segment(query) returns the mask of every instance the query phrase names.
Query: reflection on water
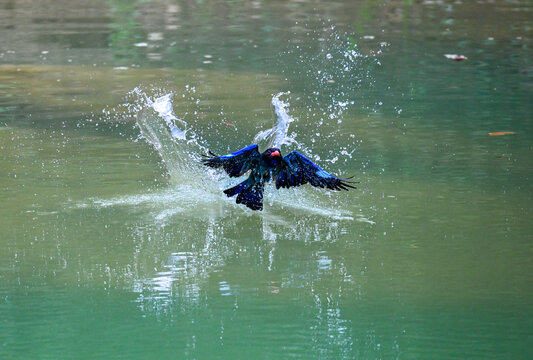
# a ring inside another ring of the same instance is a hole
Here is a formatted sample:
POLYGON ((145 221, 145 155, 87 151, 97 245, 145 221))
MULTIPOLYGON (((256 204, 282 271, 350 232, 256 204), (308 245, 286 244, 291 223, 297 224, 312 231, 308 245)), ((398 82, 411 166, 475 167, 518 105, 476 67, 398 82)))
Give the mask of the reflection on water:
POLYGON ((308 358, 312 359, 397 358, 528 358, 533 351, 529 335, 533 332, 531 217, 532 121, 531 2, 526 0, 477 2, 429 1, 248 2, 244 1, 91 1, 5 1, 0 3, 0 196, 0 358, 108 359, 123 358, 308 358), (244 147, 255 139, 263 148, 272 143, 303 152, 327 170, 340 175, 353 175, 361 182, 357 190, 339 193, 304 186, 291 190, 266 188, 264 212, 251 212, 220 193, 236 180, 200 166, 199 157, 208 150, 223 154, 244 147), (459 63, 443 57, 453 52, 469 58, 459 63), (488 136, 501 130, 515 133, 507 136, 488 136))

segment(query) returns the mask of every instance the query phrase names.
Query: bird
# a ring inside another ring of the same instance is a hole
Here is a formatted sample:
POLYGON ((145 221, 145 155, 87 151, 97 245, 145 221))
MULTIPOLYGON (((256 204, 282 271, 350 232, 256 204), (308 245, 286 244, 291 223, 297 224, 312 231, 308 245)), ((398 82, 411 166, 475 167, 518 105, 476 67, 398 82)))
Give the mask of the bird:
POLYGON ((239 177, 250 171, 248 178, 240 183, 223 191, 229 198, 237 195, 236 203, 244 205, 253 210, 263 211, 263 195, 265 182, 274 181, 277 189, 295 187, 309 183, 313 186, 335 190, 346 190, 357 188, 351 184, 358 183, 348 180, 352 178, 340 178, 328 173, 299 152, 293 151, 283 157, 279 148, 271 147, 260 153, 257 144, 252 144, 230 154, 219 156, 209 151, 209 155, 204 155, 201 161, 207 166, 213 168, 223 168, 230 177, 239 177))

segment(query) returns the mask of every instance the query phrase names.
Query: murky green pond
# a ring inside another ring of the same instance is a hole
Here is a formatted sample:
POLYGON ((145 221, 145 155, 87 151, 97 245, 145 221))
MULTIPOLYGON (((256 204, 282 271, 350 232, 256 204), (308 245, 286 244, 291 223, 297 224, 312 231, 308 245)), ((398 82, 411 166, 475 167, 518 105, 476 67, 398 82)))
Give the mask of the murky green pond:
POLYGON ((533 357, 533 1, 527 0, 462 1, 157 1, 30 1, 0 0, 0 335, 0 359, 525 359, 533 357), (286 136, 295 141, 282 147, 283 153, 300 150, 329 172, 359 180, 357 191, 331 192, 306 186, 295 189, 266 189, 264 212, 252 212, 221 193, 236 180, 202 167, 198 159, 207 148, 221 155, 242 148, 278 121, 271 104, 274 96, 282 92, 283 109, 292 119, 286 136), (186 140, 173 139, 164 118, 149 105, 158 98, 170 94, 177 125, 186 130, 186 140), (449 60, 445 54, 465 55, 466 61, 449 60))

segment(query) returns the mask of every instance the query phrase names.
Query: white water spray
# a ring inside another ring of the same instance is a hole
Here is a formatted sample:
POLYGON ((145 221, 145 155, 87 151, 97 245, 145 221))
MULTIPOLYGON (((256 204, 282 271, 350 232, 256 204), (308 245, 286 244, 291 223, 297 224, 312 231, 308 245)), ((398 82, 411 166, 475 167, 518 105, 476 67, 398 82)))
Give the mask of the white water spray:
POLYGON ((176 122, 180 122, 184 126, 188 125, 184 121, 176 117, 173 111, 172 101, 171 98, 172 94, 168 94, 163 96, 156 99, 152 102, 147 98, 149 104, 154 110, 158 112, 160 117, 163 118, 169 129, 173 138, 179 140, 185 140, 187 130, 181 130, 176 124, 176 122))
POLYGON ((287 109, 290 104, 281 100, 280 97, 283 95, 289 95, 291 92, 281 92, 273 96, 272 100, 273 112, 276 116, 274 124, 272 128, 259 132, 253 139, 253 143, 260 143, 268 138, 268 148, 272 147, 281 148, 282 145, 297 143, 294 139, 288 136, 288 132, 289 126, 294 120, 288 113, 287 109))
POLYGON ((199 164, 200 154, 204 153, 208 150, 201 145, 187 128, 187 123, 183 120, 178 118, 174 113, 172 103, 172 94, 168 94, 158 97, 153 100, 138 88, 133 91, 144 100, 145 104, 138 113, 136 119, 137 124, 141 132, 142 137, 156 149, 164 163, 171 178, 174 182, 182 184, 188 184, 200 182, 206 182, 203 169, 199 164), (177 124, 185 128, 181 129, 177 124))

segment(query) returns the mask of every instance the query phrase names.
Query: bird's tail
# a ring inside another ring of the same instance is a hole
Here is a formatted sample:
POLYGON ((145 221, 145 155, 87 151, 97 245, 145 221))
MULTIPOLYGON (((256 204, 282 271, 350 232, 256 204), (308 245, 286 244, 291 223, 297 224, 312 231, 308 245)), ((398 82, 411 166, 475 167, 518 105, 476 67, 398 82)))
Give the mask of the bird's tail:
POLYGON ((263 190, 264 188, 262 180, 261 182, 257 182, 251 187, 239 193, 236 200, 237 204, 241 203, 253 210, 263 210, 263 190))
POLYGON ((233 187, 224 190, 224 192, 229 198, 238 194, 236 201, 237 204, 243 204, 253 210, 263 210, 263 191, 264 187, 263 182, 257 182, 251 186, 249 184, 249 178, 233 187))
POLYGON ((223 191, 228 197, 231 197, 242 192, 243 191, 247 188, 248 188, 248 179, 246 179, 246 180, 240 183, 233 187, 227 189, 223 191))

